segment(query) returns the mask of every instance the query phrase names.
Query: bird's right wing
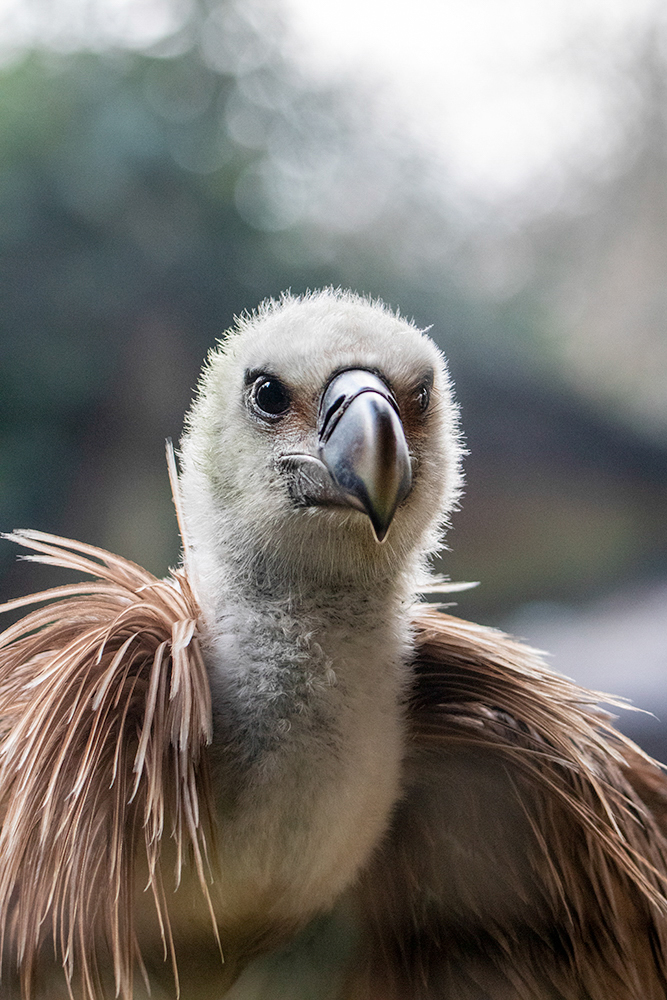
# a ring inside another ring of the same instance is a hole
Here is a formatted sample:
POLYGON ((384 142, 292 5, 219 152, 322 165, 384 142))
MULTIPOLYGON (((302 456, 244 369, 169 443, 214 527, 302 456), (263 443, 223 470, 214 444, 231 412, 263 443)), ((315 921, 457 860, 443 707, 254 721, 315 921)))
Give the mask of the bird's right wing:
POLYGON ((357 897, 365 938, 346 997, 361 1000, 663 1000, 667 995, 667 844, 664 833, 667 810, 667 784, 659 768, 610 725, 609 717, 596 708, 600 697, 549 671, 536 653, 501 633, 422 608, 415 616, 416 642, 415 681, 409 708, 411 736, 404 793, 387 836, 361 880, 357 897))

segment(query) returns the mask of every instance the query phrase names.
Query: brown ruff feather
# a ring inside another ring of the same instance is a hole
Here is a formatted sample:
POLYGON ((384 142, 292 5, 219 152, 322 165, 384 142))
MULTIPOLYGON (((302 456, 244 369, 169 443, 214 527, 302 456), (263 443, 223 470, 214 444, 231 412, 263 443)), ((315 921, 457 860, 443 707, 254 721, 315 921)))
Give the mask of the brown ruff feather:
POLYGON ((350 998, 401 1000, 436 997, 555 1000, 663 1000, 667 994, 667 782, 655 763, 613 727, 595 703, 609 700, 549 671, 534 651, 496 631, 423 608, 416 613, 415 682, 410 706, 411 742, 408 756, 405 795, 387 837, 361 881, 359 896, 362 915, 369 930, 364 953, 349 988, 350 998), (461 798, 470 794, 462 819, 455 816, 461 798))
POLYGON ((70 991, 76 970, 84 997, 94 1000, 100 996, 98 950, 103 942, 111 954, 117 996, 131 1000, 135 961, 142 967, 133 925, 134 868, 138 852, 143 852, 164 946, 177 975, 160 861, 163 836, 172 837, 176 845, 176 886, 187 858, 192 857, 217 937, 208 885, 208 856, 211 822, 203 748, 211 739, 211 709, 209 685, 197 638, 198 607, 184 571, 177 570, 161 581, 133 563, 94 547, 37 532, 19 531, 5 537, 36 552, 30 559, 90 574, 95 582, 71 584, 6 603, 1 611, 47 602, 0 635, 0 717, 5 734, 0 753, 0 801, 4 819, 0 836, 0 938, 19 964, 24 995, 29 997, 34 965, 48 928, 63 965, 70 991))
POLYGON ((609 716, 597 707, 600 702, 623 706, 623 702, 603 693, 590 691, 549 670, 534 651, 502 633, 424 608, 415 617, 418 633, 418 655, 411 718, 414 737, 417 741, 491 746, 549 795, 600 843, 601 849, 659 910, 667 917, 667 858, 659 825, 646 811, 627 778, 628 762, 647 764, 655 782, 667 787, 657 764, 611 724, 609 716), (655 840, 659 847, 653 862, 646 854, 647 841, 655 840))

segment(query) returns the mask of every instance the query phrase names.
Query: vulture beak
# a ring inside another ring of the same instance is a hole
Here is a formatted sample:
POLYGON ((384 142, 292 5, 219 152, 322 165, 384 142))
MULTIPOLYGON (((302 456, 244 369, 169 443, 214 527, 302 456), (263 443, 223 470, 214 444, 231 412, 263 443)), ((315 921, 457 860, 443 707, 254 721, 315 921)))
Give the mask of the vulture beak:
POLYGON ((325 387, 319 405, 316 452, 290 452, 279 455, 278 466, 288 477, 288 485, 293 502, 298 506, 350 506, 369 516, 377 542, 383 542, 398 506, 408 495, 413 484, 409 452, 395 397, 385 382, 372 372, 361 369, 349 369, 334 375, 325 387))
POLYGON ((364 512, 370 519, 377 541, 383 541, 399 504, 407 497, 412 485, 410 457, 396 401, 388 386, 377 375, 365 370, 355 369, 341 372, 331 379, 321 398, 318 421, 318 456, 338 490, 338 501, 364 512))
POLYGON ((383 541, 399 504, 409 493, 412 481, 409 453, 395 398, 386 384, 377 375, 365 370, 355 369, 341 372, 330 381, 321 399, 318 424, 319 438, 319 456, 348 504, 368 515, 378 542, 383 541))

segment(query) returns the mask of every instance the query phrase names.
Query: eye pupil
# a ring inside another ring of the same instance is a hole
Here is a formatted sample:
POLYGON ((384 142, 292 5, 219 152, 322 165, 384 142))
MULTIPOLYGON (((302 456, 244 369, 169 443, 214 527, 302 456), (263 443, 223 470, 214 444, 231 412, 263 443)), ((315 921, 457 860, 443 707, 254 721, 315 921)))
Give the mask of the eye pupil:
POLYGON ((286 412, 290 404, 290 399, 288 391, 284 385, 277 379, 264 379, 256 389, 255 398, 256 403, 259 409, 268 414, 274 415, 278 415, 286 412))

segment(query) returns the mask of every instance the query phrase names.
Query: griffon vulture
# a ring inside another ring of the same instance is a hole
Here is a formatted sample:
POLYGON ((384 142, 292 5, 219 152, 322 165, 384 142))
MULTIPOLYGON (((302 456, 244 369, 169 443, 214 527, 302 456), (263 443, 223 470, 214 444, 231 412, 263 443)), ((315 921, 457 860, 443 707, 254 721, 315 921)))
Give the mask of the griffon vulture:
POLYGON ((2 997, 95 999, 152 996, 219 1000, 256 956, 286 944, 320 914, 342 913, 354 933, 344 969, 325 995, 333 1000, 660 1000, 667 997, 667 789, 658 767, 612 728, 595 695, 549 671, 534 652, 496 631, 450 617, 416 600, 427 584, 427 566, 459 495, 461 442, 444 358, 426 335, 382 305, 345 292, 328 290, 266 304, 238 321, 209 359, 180 444, 180 477, 171 465, 183 541, 183 563, 162 581, 126 560, 87 545, 26 530, 7 536, 33 552, 32 558, 89 574, 90 579, 10 602, 5 608, 37 606, 0 639, 0 800, 0 930, 3 959, 2 997))

